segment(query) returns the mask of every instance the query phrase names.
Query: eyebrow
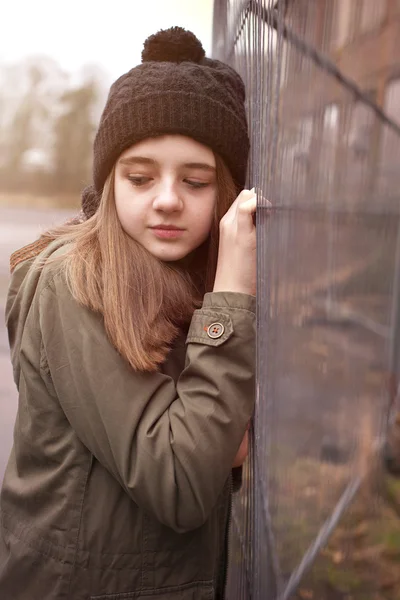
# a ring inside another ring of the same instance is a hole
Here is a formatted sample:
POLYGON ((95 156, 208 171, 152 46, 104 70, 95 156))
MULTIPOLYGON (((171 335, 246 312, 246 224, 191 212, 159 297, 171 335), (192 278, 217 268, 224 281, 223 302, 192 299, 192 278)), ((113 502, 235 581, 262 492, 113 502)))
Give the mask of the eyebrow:
POLYGON ((183 167, 188 168, 198 169, 213 172, 215 172, 216 168, 206 163, 201 163, 193 162, 191 163, 186 163, 182 165, 183 167))
MULTIPOLYGON (((129 166, 135 164, 149 165, 153 165, 157 164, 155 160, 147 157, 135 156, 127 156, 129 157, 119 159, 119 164, 129 166)), ((181 166, 185 168, 189 168, 202 170, 210 172, 215 172, 216 168, 206 163, 196 162, 188 162, 190 163, 185 163, 181 166)))

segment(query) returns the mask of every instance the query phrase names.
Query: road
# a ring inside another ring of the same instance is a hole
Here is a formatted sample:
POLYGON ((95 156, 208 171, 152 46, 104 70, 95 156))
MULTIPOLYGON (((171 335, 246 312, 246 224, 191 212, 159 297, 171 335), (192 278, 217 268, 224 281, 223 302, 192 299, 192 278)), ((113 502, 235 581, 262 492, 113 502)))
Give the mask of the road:
POLYGON ((59 210, 47 210, 17 209, 0 207, 0 481, 2 480, 6 463, 12 443, 12 434, 17 406, 17 392, 12 377, 12 371, 9 356, 7 337, 4 321, 4 313, 7 289, 9 278, 9 257, 12 252, 36 239, 41 231, 57 223, 61 223, 71 216, 71 211, 59 210))

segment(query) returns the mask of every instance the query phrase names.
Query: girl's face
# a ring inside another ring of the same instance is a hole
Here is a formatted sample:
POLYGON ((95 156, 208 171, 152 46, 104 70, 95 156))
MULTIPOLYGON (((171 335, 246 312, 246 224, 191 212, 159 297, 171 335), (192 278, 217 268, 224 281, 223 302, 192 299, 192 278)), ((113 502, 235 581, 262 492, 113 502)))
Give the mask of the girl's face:
POLYGON ((215 158, 212 150, 188 137, 177 135, 166 135, 155 138, 149 138, 136 144, 122 153, 116 164, 114 193, 117 213, 124 231, 148 250, 154 256, 164 261, 176 261, 182 259, 204 242, 210 232, 217 197, 216 168, 215 158))

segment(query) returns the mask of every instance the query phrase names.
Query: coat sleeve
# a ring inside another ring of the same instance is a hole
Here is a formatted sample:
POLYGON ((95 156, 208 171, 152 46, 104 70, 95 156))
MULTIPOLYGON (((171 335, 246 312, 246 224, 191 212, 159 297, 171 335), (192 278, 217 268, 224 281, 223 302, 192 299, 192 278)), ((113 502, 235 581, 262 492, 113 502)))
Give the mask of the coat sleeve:
POLYGON ((195 529, 206 521, 228 477, 254 406, 255 385, 255 298, 244 294, 218 292, 205 295, 203 306, 194 313, 187 337, 186 363, 176 385, 171 377, 159 372, 151 373, 137 372, 122 358, 109 341, 101 317, 76 303, 61 276, 57 276, 42 292, 39 301, 40 326, 44 353, 52 386, 66 416, 81 441, 104 467, 116 478, 135 502, 150 512, 161 522, 179 532, 195 529), (208 327, 214 323, 219 324, 212 334, 220 337, 210 337, 208 327))

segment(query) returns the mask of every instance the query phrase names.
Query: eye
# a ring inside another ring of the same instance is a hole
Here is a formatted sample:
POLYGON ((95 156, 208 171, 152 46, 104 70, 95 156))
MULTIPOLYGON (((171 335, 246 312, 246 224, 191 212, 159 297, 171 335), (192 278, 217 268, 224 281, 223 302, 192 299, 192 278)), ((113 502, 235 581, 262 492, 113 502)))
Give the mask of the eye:
POLYGON ((151 178, 146 176, 138 176, 128 175, 128 179, 132 185, 136 187, 140 187, 146 184, 150 181, 151 181, 151 178))
POLYGON ((191 187, 195 189, 200 189, 209 186, 209 183, 207 182, 200 182, 188 179, 185 179, 184 182, 188 184, 191 187))

